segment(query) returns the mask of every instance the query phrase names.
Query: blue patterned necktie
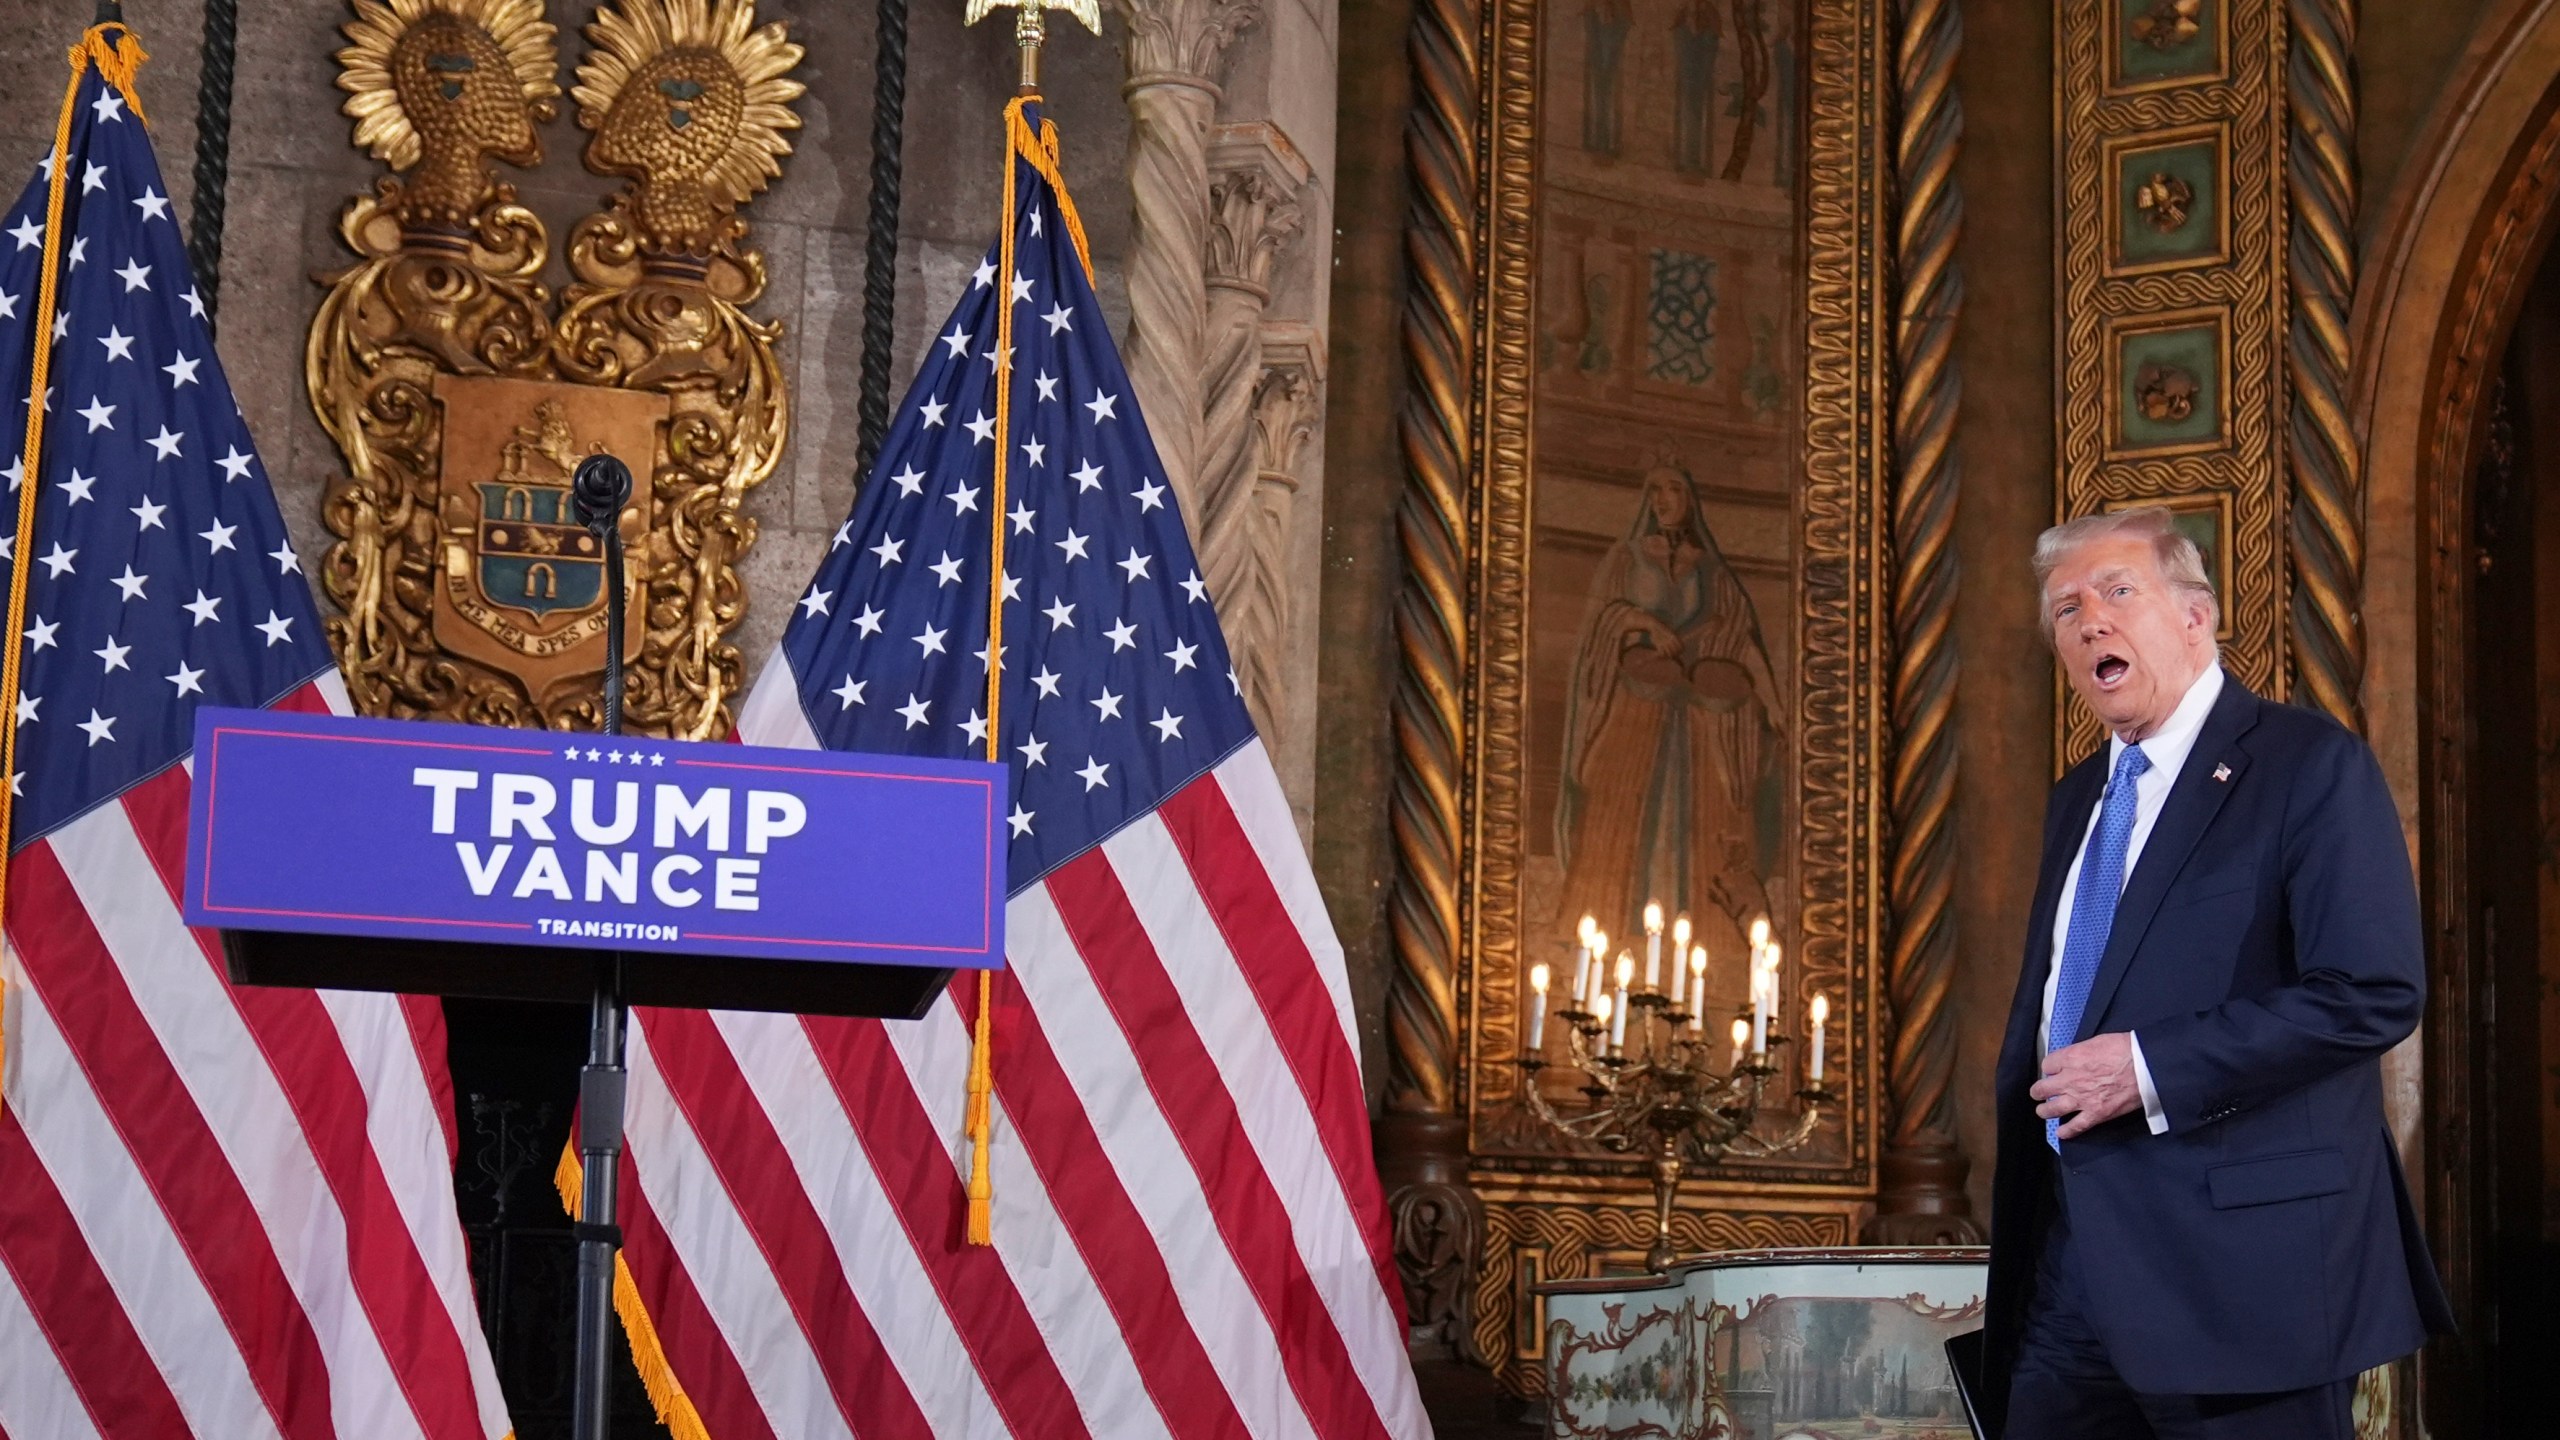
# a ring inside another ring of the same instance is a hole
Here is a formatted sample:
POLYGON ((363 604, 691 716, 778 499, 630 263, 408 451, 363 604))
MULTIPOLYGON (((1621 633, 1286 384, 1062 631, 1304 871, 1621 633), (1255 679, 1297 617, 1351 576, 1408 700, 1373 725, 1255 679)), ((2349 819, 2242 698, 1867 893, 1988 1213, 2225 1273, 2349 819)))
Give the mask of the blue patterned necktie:
MULTIPOLYGON (((2138 744, 2125 747, 2102 798, 2100 816, 2084 854, 2059 971, 2047 1041, 2048 1052, 2074 1043, 2109 936, 2124 879, 2128 850, 2137 811, 2137 782, 2152 766, 2138 744)), ((2058 1152, 2060 1119, 2049 1117, 2044 1121, 2047 1143, 2058 1152)))

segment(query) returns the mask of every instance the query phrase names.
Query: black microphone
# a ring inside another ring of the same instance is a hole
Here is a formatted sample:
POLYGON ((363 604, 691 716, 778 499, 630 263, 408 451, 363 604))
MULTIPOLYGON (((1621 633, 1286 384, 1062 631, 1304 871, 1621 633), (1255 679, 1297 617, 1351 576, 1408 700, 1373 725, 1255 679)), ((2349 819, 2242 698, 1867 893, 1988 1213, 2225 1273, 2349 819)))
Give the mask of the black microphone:
POLYGON ((611 454, 596 453, 579 462, 572 481, 572 505, 579 522, 600 535, 613 526, 632 495, 634 480, 629 467, 611 454))

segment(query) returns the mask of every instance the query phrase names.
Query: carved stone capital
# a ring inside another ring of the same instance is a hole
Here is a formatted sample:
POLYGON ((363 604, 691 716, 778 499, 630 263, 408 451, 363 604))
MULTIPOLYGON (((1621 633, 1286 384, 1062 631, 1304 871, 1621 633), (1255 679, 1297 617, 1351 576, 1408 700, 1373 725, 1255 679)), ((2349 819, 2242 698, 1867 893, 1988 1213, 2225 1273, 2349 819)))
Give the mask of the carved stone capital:
POLYGON ((1261 16, 1260 0, 1113 0, 1112 7, 1128 25, 1126 56, 1129 88, 1162 83, 1190 84, 1213 90, 1231 41, 1261 16))
POLYGON ((1258 469, 1263 484, 1278 484, 1293 492, 1297 488, 1299 459, 1323 417, 1324 348, 1311 326, 1287 322, 1266 323, 1261 336, 1262 368, 1252 397, 1258 469))
POLYGON ((1221 124, 1212 130, 1206 156, 1210 177, 1210 225, 1207 237, 1206 270, 1209 283, 1247 289, 1258 299, 1267 299, 1271 265, 1279 249, 1302 228, 1305 216, 1296 199, 1308 181, 1312 169, 1282 129, 1268 121, 1221 124))

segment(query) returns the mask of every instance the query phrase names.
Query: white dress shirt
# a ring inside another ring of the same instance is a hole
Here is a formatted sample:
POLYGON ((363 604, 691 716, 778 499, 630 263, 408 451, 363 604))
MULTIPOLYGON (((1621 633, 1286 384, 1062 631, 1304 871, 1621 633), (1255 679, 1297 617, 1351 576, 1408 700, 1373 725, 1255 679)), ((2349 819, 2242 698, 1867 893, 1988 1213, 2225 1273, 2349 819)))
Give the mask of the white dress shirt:
MULTIPOLYGON (((2139 742, 2151 766, 2136 782, 2136 811, 2125 858, 2125 877, 2130 878, 2150 834, 2210 712, 2226 681, 2219 662, 2210 665, 2193 683, 2173 713, 2155 734, 2139 742)), ((2037 1034, 2039 1060, 2046 1054, 2060 972, 2059 958, 2065 947, 2089 836, 2103 814, 2103 800, 2094 806, 2060 893, 2051 939, 2052 948, 2037 1034)), ((2169 1125, 2143 1056, 2138 1035, 2129 1035, 2134 1072, 2150 1133, 2165 1133, 2169 1125)), ((2121 738, 2111 738, 2108 754, 2109 775, 2127 747, 2121 738)))

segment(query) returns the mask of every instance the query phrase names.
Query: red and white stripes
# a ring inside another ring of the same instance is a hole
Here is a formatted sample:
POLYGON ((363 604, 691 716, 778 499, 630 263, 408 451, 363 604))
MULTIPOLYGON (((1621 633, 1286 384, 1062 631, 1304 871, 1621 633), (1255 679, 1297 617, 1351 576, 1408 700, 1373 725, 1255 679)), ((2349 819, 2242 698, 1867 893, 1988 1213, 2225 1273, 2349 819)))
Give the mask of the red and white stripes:
MULTIPOLYGON (((419 1437, 423 1440, 492 1440, 509 1429, 476 1315, 451 1187, 452 1148, 440 1012, 433 1000, 229 986, 211 938, 186 929, 178 915, 189 777, 183 766, 146 781, 19 853, 10 868, 5 1069, 0 1080, 0 1403, 0 1433, 21 1436, 419 1437)), ((293 696, 291 708, 347 708, 334 675, 293 696)))

